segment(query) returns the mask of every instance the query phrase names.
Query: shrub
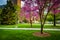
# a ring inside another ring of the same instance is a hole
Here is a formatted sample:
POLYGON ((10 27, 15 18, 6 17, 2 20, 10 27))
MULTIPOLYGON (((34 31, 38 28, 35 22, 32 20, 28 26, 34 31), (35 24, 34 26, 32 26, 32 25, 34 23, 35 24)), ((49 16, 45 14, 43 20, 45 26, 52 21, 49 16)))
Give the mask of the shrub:
POLYGON ((22 21, 25 23, 29 22, 25 19, 22 21))
POLYGON ((12 0, 10 0, 8 1, 7 2, 7 3, 3 9, 2 8, 1 19, 1 24, 9 24, 7 25, 12 24, 16 24, 17 20, 17 15, 16 10, 14 5, 11 1, 12 0))

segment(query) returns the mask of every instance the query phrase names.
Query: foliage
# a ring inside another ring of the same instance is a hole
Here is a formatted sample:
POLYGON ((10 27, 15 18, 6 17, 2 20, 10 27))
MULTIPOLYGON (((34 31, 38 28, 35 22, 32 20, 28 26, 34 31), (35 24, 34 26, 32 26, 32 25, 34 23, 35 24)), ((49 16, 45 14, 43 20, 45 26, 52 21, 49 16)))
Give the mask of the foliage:
POLYGON ((14 5, 11 1, 12 0, 8 0, 6 5, 5 6, 2 10, 1 17, 1 24, 16 24, 17 20, 16 8, 15 10, 14 5))
MULTIPOLYGON (((53 17, 54 14, 50 13, 49 13, 46 20, 49 21, 54 21, 54 15, 53 17)), ((60 20, 60 13, 56 13, 58 14, 55 14, 56 15, 56 21, 60 20)))
POLYGON ((57 21, 60 20, 60 13, 56 14, 56 19, 57 21))
POLYGON ((2 10, 0 7, 0 15, 2 11, 2 10))
POLYGON ((53 19, 53 14, 50 13, 50 15, 49 13, 46 20, 49 21, 53 21, 54 17, 53 19))
POLYGON ((20 11, 20 7, 18 5, 14 5, 14 8, 18 11, 20 11))
POLYGON ((25 19, 22 21, 25 23, 27 23, 27 20, 25 19))
POLYGON ((2 9, 0 7, 0 25, 1 23, 1 15, 2 9))
MULTIPOLYGON (((54 16, 53 15, 55 14, 49 13, 46 20, 49 21, 54 21, 53 18, 54 20, 54 16)), ((56 16, 56 21, 60 20, 60 13, 57 13, 56 16)))

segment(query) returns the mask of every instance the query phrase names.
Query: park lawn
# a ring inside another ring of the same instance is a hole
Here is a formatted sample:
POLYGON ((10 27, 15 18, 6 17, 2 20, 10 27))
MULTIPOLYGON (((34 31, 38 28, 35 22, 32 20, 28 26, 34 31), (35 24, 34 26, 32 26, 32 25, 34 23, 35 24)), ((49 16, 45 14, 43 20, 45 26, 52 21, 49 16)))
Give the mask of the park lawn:
POLYGON ((37 30, 38 31, 31 30, 27 31, 29 30, 0 30, 0 40, 60 40, 60 32, 58 31, 45 31, 43 32, 47 32, 52 36, 48 37, 41 37, 33 36, 32 34, 35 32, 41 32, 37 30))
POLYGON ((15 28, 16 25, 0 25, 0 28, 15 28))
MULTIPOLYGON (((30 24, 24 23, 23 24, 11 25, 0 25, 0 28, 17 28, 15 27, 20 28, 31 28, 30 24)), ((58 25, 55 27, 51 24, 47 24, 49 25, 45 25, 44 28, 58 28, 59 30, 60 26, 60 25, 58 25)), ((40 24, 33 24, 32 28, 40 28, 40 24)))
MULTIPOLYGON (((18 24, 18 28, 31 28, 31 25, 26 23, 24 24, 18 24)), ((44 29, 45 28, 60 28, 60 25, 58 24, 57 23, 56 27, 53 26, 53 24, 47 24, 49 25, 44 25, 44 29)), ((40 28, 40 24, 32 24, 32 28, 40 28)))

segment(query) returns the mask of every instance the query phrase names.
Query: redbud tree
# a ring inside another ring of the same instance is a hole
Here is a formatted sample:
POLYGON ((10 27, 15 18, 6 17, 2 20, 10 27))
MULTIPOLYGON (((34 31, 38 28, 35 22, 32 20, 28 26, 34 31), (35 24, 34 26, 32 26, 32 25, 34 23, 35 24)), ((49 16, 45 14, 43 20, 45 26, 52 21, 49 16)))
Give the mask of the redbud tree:
MULTIPOLYGON (((53 9, 55 9, 54 11, 54 14, 56 14, 55 10, 57 10, 58 7, 59 7, 59 4, 60 4, 60 0, 36 0, 39 8, 40 21, 41 21, 41 34, 43 34, 43 27, 44 27, 44 25, 47 18, 47 15, 49 14, 49 12, 51 12, 53 9), (47 9, 47 13, 46 13, 46 16, 44 17, 44 19, 43 19, 42 14, 44 14, 44 11, 47 9), (55 7, 55 6, 58 6, 58 7, 55 7), (56 9, 55 8, 56 8, 56 9), (43 19, 43 20, 42 19, 43 19), (44 20, 44 21, 43 21, 44 20)), ((54 19, 55 20, 55 19, 54 19)))
MULTIPOLYGON (((38 13, 39 17, 40 17, 40 23, 41 23, 41 34, 43 34, 43 27, 44 27, 44 25, 47 18, 47 16, 49 14, 49 12, 53 12, 53 13, 55 15, 56 13, 59 13, 55 11, 57 10, 57 8, 59 8, 59 5, 60 5, 60 0, 23 0, 25 2, 24 7, 22 7, 24 10, 23 11, 24 11, 24 13, 26 13, 30 15, 26 17, 30 17, 30 23, 32 27, 32 19, 31 19, 33 15, 33 14, 38 13), (45 17, 43 16, 45 11, 46 11, 46 16, 45 17), (32 12, 34 13, 32 14, 32 12), (36 5, 38 5, 36 6, 36 5), (39 10, 37 11, 37 10, 39 10), (36 7, 36 8, 35 7, 36 7)), ((55 18, 54 18, 54 23, 55 23, 55 18)), ((54 25, 55 25, 55 24, 54 25)))

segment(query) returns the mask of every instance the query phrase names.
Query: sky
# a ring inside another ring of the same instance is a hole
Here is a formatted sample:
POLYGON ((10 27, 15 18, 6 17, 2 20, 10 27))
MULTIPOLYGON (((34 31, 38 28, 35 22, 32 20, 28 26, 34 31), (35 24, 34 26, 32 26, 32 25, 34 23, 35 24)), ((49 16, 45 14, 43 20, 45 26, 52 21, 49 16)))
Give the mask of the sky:
MULTIPOLYGON (((0 5, 2 5, 6 4, 6 1, 8 0, 0 0, 0 5)), ((21 6, 23 7, 24 6, 24 2, 22 0, 21 2, 21 6)))
POLYGON ((0 0, 0 5, 5 5, 7 0, 0 0))
POLYGON ((24 5, 24 1, 21 1, 21 7, 25 6, 24 5))

